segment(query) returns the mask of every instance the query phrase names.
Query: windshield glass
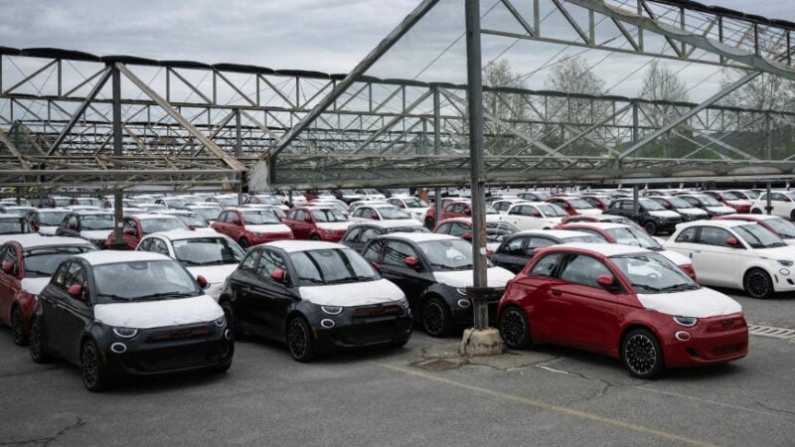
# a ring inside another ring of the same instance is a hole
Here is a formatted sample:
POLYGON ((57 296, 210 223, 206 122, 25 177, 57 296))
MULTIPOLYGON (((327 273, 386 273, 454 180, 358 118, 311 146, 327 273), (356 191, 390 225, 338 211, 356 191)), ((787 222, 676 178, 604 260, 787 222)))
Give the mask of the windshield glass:
POLYGON ((795 238, 795 224, 788 220, 781 218, 774 218, 763 221, 768 225, 781 237, 785 239, 795 238))
POLYGON ((778 236, 760 225, 752 224, 734 227, 734 229, 742 239, 746 241, 752 248, 769 248, 786 246, 787 244, 778 236))
POLYGON ((654 239, 642 230, 637 229, 633 227, 625 227, 621 228, 617 228, 607 229, 606 232, 615 240, 617 244, 636 246, 656 250, 662 250, 662 246, 654 239))
POLYGON ((185 200, 176 198, 169 198, 164 200, 168 205, 168 207, 173 208, 181 208, 185 206, 187 204, 185 200))
POLYGON ((713 207, 714 206, 722 206, 722 203, 720 202, 716 199, 710 196, 699 196, 699 199, 707 206, 713 207))
POLYGON ((665 207, 664 207, 656 201, 648 199, 644 199, 646 200, 640 200, 639 203, 645 208, 650 211, 658 211, 665 210, 665 207))
POLYGON ((213 221, 217 220, 218 216, 220 213, 220 208, 192 208, 191 210, 200 216, 204 219, 208 221, 213 221))
POLYGON ((403 198, 402 200, 407 208, 425 208, 429 207, 428 203, 423 200, 420 199, 415 197, 411 197, 407 198, 403 198))
POLYGON ((24 251, 24 267, 25 277, 29 278, 40 277, 51 277, 56 269, 63 260, 69 256, 96 250, 95 246, 89 244, 77 246, 65 246, 34 248, 30 249, 24 251))
POLYGON ((367 261, 351 249, 333 248, 296 252, 290 254, 290 259, 299 275, 298 280, 307 285, 329 284, 375 280, 381 278, 367 261))
POLYGON ((672 208, 676 209, 689 208, 693 208, 693 206, 684 200, 680 198, 674 197, 670 198, 666 198, 666 201, 670 204, 672 208))
POLYGON ((64 218, 68 213, 68 211, 59 211, 55 212, 39 212, 38 216, 39 226, 58 226, 62 222, 64 218))
POLYGON ((190 227, 195 228, 206 228, 208 227, 207 223, 204 219, 197 215, 176 215, 177 218, 190 227))
POLYGON ((391 207, 379 207, 378 210, 381 215, 382 219, 389 220, 412 219, 411 215, 404 211, 399 208, 393 206, 391 207))
POLYGON ((564 217, 569 216, 567 212, 557 204, 548 203, 546 204, 535 204, 536 208, 540 210, 545 217, 564 217))
POLYGON ((94 215, 82 215, 80 219, 83 230, 106 230, 113 229, 114 221, 114 217, 110 214, 96 214, 94 215))
POLYGON ((192 276, 177 261, 169 260, 136 261, 97 265, 93 270, 98 300, 105 303, 123 301, 142 301, 197 296, 203 293, 197 286, 192 276))
POLYGON ((574 236, 566 236, 561 238, 564 243, 578 242, 599 243, 606 243, 608 242, 603 236, 595 234, 588 234, 590 235, 574 236))
POLYGON ((188 226, 180 220, 176 218, 154 218, 150 219, 141 219, 141 225, 143 233, 147 234, 178 229, 188 229, 188 226))
POLYGON ((590 209, 594 208, 591 204, 584 200, 580 199, 569 199, 568 202, 573 208, 578 209, 590 209))
POLYGON ((239 197, 236 196, 232 197, 215 197, 215 201, 220 204, 224 207, 233 207, 238 205, 238 198, 239 197))
POLYGON ((725 200, 740 200, 740 197, 735 194, 732 192, 726 191, 725 191, 717 193, 725 200))
POLYGON ((516 227, 509 223, 505 222, 486 222, 486 236, 488 242, 502 242, 506 236, 510 235, 518 231, 516 227))
POLYGON ((346 222, 347 220, 340 212, 335 209, 331 208, 323 208, 321 209, 312 209, 311 212, 316 222, 346 222))
POLYGON ((278 224, 281 222, 279 220, 273 212, 269 210, 255 210, 251 211, 241 211, 245 224, 250 225, 273 224, 278 224))
POLYGON ((662 255, 655 253, 639 253, 609 257, 631 284, 636 293, 647 294, 668 293, 673 292, 700 289, 699 285, 694 282, 677 266, 662 255))
POLYGON ((441 240, 425 241, 418 244, 429 263, 432 271, 461 270, 473 269, 472 247, 471 243, 462 239, 443 239, 441 240))
POLYGON ((174 240, 172 243, 177 260, 187 266, 233 264, 237 264, 241 262, 245 255, 244 251, 236 244, 230 240, 224 237, 217 237, 209 236, 205 238, 195 238, 179 240, 174 240))

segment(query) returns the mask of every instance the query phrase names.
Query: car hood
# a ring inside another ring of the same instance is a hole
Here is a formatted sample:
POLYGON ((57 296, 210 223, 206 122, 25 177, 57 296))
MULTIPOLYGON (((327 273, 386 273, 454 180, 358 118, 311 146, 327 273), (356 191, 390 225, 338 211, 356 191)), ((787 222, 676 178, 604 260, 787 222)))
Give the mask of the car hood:
POLYGON ((602 210, 595 208, 588 208, 586 209, 578 209, 576 210, 577 214, 582 215, 599 215, 603 214, 602 210))
POLYGON ((649 214, 653 216, 659 217, 672 218, 676 218, 680 217, 680 214, 676 212, 668 210, 659 210, 657 211, 649 211, 649 214))
POLYGON ((763 258, 767 258, 773 260, 786 260, 795 261, 795 253, 790 245, 782 247, 764 248, 754 248, 752 249, 755 254, 763 258))
POLYGON ((38 233, 42 235, 53 236, 56 234, 56 229, 57 231, 58 226, 40 226, 39 229, 38 233))
POLYGON ((42 290, 50 281, 51 277, 37 277, 33 278, 23 278, 21 282, 21 289, 33 295, 38 295, 42 290))
POLYGON ((291 232, 290 228, 284 224, 263 224, 259 225, 246 225, 246 230, 257 233, 286 233, 291 232))
POLYGON ((110 326, 137 329, 148 329, 152 328, 211 322, 223 316, 224 312, 218 304, 208 294, 196 297, 128 303, 120 303, 98 304, 94 307, 94 315, 96 320, 110 326))
POLYGON ((697 208, 681 208, 676 210, 677 213, 684 214, 701 216, 705 216, 709 214, 705 211, 705 210, 697 208))
POLYGON ((658 252, 665 257, 679 266, 683 265, 692 264, 692 260, 689 257, 677 252, 670 250, 666 249, 658 252))
POLYGON ((705 208, 710 211, 719 213, 728 214, 736 213, 736 209, 723 205, 719 206, 710 206, 705 208))
POLYGON ((701 289, 672 293, 650 294, 637 294, 638 299, 645 308, 668 315, 698 318, 704 318, 734 314, 742 311, 741 304, 724 294, 703 286, 701 289))
POLYGON ((187 270, 196 278, 200 275, 204 277, 210 284, 223 283, 226 279, 240 264, 234 263, 232 264, 206 266, 187 266, 187 270))
MULTIPOLYGON (((437 282, 452 287, 461 288, 473 286, 473 274, 471 269, 467 270, 449 271, 440 271, 432 272, 437 282)), ((515 277, 513 273, 501 267, 492 267, 487 270, 487 286, 495 288, 504 288, 507 282, 515 277)))
POLYGON ((334 230, 346 230, 353 223, 348 221, 346 222, 333 222, 317 223, 316 226, 319 229, 336 231, 334 230))
POLYGON ((405 299, 405 294, 393 283, 385 279, 381 279, 374 281, 367 281, 351 283, 300 287, 299 292, 303 299, 317 305, 337 306, 348 307, 387 303, 405 299))
POLYGON ((108 238, 110 234, 113 230, 85 230, 80 232, 80 237, 91 241, 100 240, 104 241, 108 238))

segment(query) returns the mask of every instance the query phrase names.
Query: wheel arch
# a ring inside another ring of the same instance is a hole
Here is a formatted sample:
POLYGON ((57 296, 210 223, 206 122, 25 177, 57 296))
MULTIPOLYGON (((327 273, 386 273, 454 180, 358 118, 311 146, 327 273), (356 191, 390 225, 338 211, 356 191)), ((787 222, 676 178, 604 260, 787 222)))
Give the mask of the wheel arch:
POLYGON ((617 355, 616 356, 619 360, 623 362, 623 355, 621 347, 623 344, 625 339, 630 332, 636 329, 644 329, 649 331, 656 337, 657 341, 660 345, 662 351, 661 354, 663 357, 663 365, 666 366, 667 357, 666 355, 666 345, 659 333, 655 329, 648 325, 640 322, 633 322, 625 327, 621 332, 616 344, 617 355))

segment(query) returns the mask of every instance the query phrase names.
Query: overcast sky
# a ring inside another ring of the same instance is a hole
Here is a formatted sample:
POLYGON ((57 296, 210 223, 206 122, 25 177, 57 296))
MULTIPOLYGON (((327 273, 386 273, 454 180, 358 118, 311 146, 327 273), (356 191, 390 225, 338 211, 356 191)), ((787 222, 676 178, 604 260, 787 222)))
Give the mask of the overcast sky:
MULTIPOLYGON (((208 0, 1 0, 3 14, 0 18, 0 46, 19 48, 47 47, 77 50, 99 55, 130 55, 163 60, 189 60, 208 63, 225 62, 258 65, 278 69, 305 69, 333 73, 347 73, 365 56, 419 4, 421 0, 247 0, 232 2, 208 0)), ((704 2, 763 16, 795 21, 795 4, 790 0, 708 0, 704 2)), ((513 0, 517 6, 531 0, 513 0)))

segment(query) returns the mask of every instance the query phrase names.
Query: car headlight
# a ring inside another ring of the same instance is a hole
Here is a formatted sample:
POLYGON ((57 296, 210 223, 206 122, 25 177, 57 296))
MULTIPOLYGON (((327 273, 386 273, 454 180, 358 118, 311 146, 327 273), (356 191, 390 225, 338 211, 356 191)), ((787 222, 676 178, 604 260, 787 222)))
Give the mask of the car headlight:
POLYGON ((325 313, 331 315, 338 315, 343 312, 343 307, 339 306, 321 306, 321 310, 325 313))
POLYGON ((252 235, 256 237, 260 237, 265 233, 254 232, 253 231, 252 235))
POLYGON ((138 329, 119 327, 113 327, 113 331, 115 335, 121 338, 130 339, 128 338, 133 338, 139 333, 138 329))
POLYGON ((466 288, 456 288, 456 290, 459 294, 463 296, 467 296, 466 288))
POLYGON ((332 235, 334 231, 333 229, 326 229, 325 231, 327 235, 332 235))
POLYGON ((785 260, 778 260, 778 263, 786 267, 790 267, 793 265, 793 261, 785 260))
POLYGON ((214 319, 214 323, 217 327, 221 328, 225 326, 227 322, 225 316, 222 316, 215 320, 214 319))
POLYGON ((693 317, 673 316, 673 320, 678 324, 685 327, 691 327, 695 326, 698 322, 698 319, 693 317))

